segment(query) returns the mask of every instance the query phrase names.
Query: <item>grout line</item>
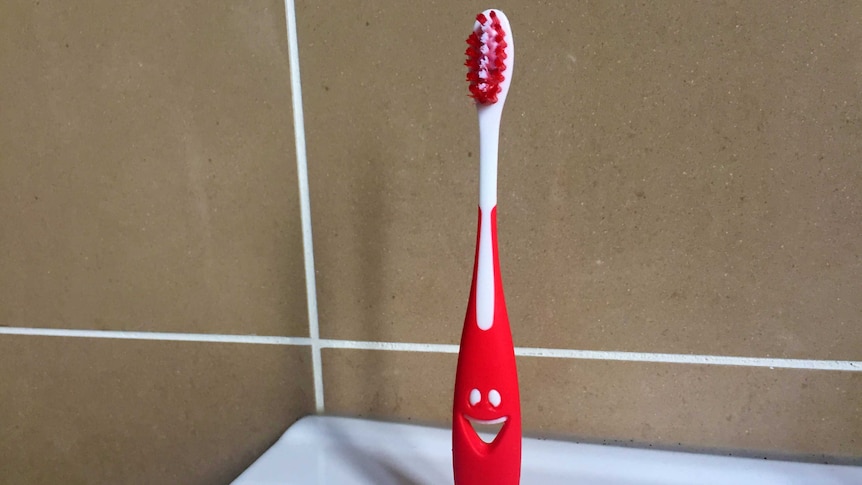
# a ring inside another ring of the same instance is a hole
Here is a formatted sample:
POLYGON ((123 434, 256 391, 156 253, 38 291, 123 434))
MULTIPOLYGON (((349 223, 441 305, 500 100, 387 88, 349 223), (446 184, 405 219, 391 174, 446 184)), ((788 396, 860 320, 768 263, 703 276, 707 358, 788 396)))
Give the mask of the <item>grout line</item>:
POLYGON ((400 351, 415 352, 458 353, 460 345, 450 344, 408 343, 400 342, 355 341, 349 340, 324 339, 320 341, 323 348, 363 350, 400 351))
MULTIPOLYGON (((0 327, 0 335, 15 335, 167 341, 256 344, 318 347, 318 356, 321 348, 456 354, 459 349, 459 345, 421 343, 361 341, 330 339, 315 339, 304 337, 290 337, 222 334, 197 334, 187 333, 57 329, 18 327, 0 327)), ((516 355, 526 357, 634 362, 779 368, 793 369, 862 372, 862 361, 798 359, 768 358, 658 353, 609 351, 516 347, 516 355)))
POLYGON ((103 339, 137 340, 160 341, 193 342, 228 343, 299 346, 306 346, 311 344, 311 339, 306 337, 291 337, 246 335, 218 334, 183 333, 100 330, 55 329, 45 328, 11 327, 0 327, 0 335, 40 336, 103 339))
POLYGON ((311 343, 312 365, 316 412, 324 413, 324 395, 321 352, 319 342, 319 328, 312 232, 307 157, 298 46, 295 5, 294 0, 284 0, 285 9, 292 105, 294 124, 296 156, 303 242, 309 333, 311 343))
POLYGON ((684 364, 759 367, 816 370, 849 371, 862 372, 862 361, 822 360, 804 359, 766 358, 749 357, 659 353, 581 350, 541 348, 530 348, 518 347, 515 355, 522 356, 569 359, 600 360, 684 364))

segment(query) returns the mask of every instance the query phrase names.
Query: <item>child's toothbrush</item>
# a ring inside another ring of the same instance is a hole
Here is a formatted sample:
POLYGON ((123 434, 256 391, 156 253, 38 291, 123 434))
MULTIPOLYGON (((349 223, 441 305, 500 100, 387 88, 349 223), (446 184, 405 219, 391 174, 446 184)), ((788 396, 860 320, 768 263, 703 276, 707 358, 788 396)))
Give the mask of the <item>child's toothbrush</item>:
POLYGON ((453 455, 455 485, 517 485, 520 479, 521 435, 520 405, 514 349, 504 297, 500 272, 497 241, 496 206, 497 159, 500 121, 512 74, 514 52, 509 22, 503 12, 491 9, 478 14, 472 33, 467 40, 467 78, 471 95, 475 100, 478 112, 480 139, 480 194, 477 245, 471 291, 462 335, 456 376, 453 411, 453 455), (502 425, 494 439, 486 443, 478 434, 474 425, 502 425))

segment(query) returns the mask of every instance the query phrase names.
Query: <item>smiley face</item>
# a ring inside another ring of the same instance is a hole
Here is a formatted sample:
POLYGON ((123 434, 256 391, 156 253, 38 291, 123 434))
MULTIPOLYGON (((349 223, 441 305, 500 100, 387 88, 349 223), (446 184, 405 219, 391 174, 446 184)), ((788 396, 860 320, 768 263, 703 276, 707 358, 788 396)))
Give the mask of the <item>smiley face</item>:
POLYGON ((463 412, 463 417, 469 424, 475 434, 486 443, 493 443, 500 434, 509 418, 507 415, 503 414, 500 408, 502 404, 502 394, 496 389, 489 389, 485 395, 477 388, 473 388, 470 392, 468 398, 469 406, 467 412, 463 412))

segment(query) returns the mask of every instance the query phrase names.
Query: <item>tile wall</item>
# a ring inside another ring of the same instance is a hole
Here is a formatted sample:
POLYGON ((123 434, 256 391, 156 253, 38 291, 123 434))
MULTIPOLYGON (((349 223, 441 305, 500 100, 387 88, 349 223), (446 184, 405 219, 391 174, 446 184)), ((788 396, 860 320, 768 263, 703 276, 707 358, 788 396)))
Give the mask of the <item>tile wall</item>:
MULTIPOLYGON (((507 12, 514 34, 516 63, 502 124, 498 204, 501 262, 515 344, 521 348, 569 349, 568 357, 597 356, 601 359, 520 357, 524 422, 528 433, 747 455, 858 463, 862 454, 862 329, 862 5, 858 2, 657 2, 413 2, 379 1, 351 4, 300 0, 297 13, 314 230, 321 338, 341 340, 457 344, 464 315, 474 254, 478 167, 476 114, 467 95, 462 54, 474 14, 493 5, 507 12), (743 366, 701 365, 694 356, 755 357, 743 366), (770 361, 801 360, 785 369, 769 368, 770 361), (818 370, 832 360, 844 361, 838 370, 818 370), (666 354, 680 357, 690 363, 668 363, 666 354), (632 362, 634 351, 649 362, 632 362)), ((324 348, 322 371, 328 412, 448 423, 455 354, 324 348)))
POLYGON ((309 348, 204 342, 169 342, 143 333, 143 341, 2 334, 11 329, 88 330, 128 332, 164 332, 172 335, 247 334, 308 337, 306 300, 283 3, 277 2, 198 1, 194 2, 13 1, 0 4, 0 334, 0 482, 11 484, 228 484, 300 416, 315 411, 309 348))
POLYGON ((862 463, 862 75, 862 4, 785 2, 662 3, 602 2, 310 2, 296 2, 319 321, 308 321, 284 3, 278 2, 61 2, 16 0, 0 6, 0 398, 0 472, 8 483, 229 483, 295 420, 318 409, 331 413, 447 425, 459 335, 472 268, 478 167, 476 115, 467 94, 461 55, 473 14, 492 5, 505 10, 513 25, 517 62, 503 120, 499 186, 499 224, 503 278, 519 361, 525 429, 530 434, 601 442, 842 463, 862 463), (247 335, 278 337, 274 346, 238 342, 247 335), (550 347, 558 358, 532 356, 550 347))

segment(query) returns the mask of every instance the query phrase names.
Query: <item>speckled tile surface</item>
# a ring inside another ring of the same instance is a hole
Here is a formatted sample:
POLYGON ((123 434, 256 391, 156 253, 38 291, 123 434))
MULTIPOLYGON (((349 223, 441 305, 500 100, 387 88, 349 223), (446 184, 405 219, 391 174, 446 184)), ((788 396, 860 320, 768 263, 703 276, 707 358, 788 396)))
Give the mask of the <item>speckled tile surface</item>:
MULTIPOLYGON (((499 185, 499 225, 503 276, 516 343, 524 346, 813 358, 860 359, 862 244, 862 110, 862 8, 858 2, 802 3, 739 2, 720 4, 551 1, 540 5, 504 1, 497 5, 511 18, 517 60, 502 124, 499 185)), ((323 335, 336 338, 432 342, 457 342, 471 276, 478 187, 477 128, 461 64, 464 42, 474 14, 488 6, 474 2, 374 2, 348 9, 336 4, 299 1, 298 13, 323 335), (423 19, 419 26, 404 19, 423 19)))
POLYGON ((70 339, 0 335, 0 382, 4 383, 0 404, 0 476, 5 484, 170 484, 228 484, 268 448, 297 418, 314 411, 309 349, 290 347, 221 344, 70 339))
POLYGON ((275 1, 244 5, 227 2, 150 2, 118 6, 115 2, 10 2, 0 7, 0 219, 0 325, 92 329, 308 335, 283 3, 275 1))
MULTIPOLYGON (((533 436, 562 438, 590 442, 761 457, 862 465, 862 374, 855 372, 832 372, 758 368, 531 358, 518 358, 524 434, 533 436)), ((451 399, 457 355, 443 354, 325 349, 324 370, 327 408, 329 413, 442 425, 451 422, 451 399)))

